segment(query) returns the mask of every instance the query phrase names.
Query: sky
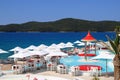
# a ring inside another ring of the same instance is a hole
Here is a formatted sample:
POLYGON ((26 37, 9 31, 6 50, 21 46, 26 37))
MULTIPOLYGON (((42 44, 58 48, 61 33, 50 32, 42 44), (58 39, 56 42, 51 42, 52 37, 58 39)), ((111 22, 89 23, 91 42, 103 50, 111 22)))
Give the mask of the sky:
POLYGON ((0 0, 0 25, 4 25, 16 23, 19 24, 27 22, 32 21, 44 22, 53 21, 65 18, 73 18, 87 20, 98 21, 109 20, 116 21, 120 21, 120 0, 0 0))

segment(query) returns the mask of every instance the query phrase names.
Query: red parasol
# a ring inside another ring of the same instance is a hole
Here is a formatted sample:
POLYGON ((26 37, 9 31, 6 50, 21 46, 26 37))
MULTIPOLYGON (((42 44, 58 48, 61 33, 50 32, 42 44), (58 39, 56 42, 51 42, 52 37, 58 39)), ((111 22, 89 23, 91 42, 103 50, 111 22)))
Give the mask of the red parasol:
POLYGON ((88 30, 88 34, 80 41, 96 41, 96 39, 91 35, 89 31, 88 30))
MULTIPOLYGON (((96 40, 90 33, 90 31, 88 31, 88 34, 80 41, 82 41, 86 42, 85 45, 85 58, 87 61, 87 57, 86 54, 87 54, 86 50, 87 46, 87 42, 97 41, 96 40)), ((96 53, 96 52, 95 51, 95 53, 96 53)))

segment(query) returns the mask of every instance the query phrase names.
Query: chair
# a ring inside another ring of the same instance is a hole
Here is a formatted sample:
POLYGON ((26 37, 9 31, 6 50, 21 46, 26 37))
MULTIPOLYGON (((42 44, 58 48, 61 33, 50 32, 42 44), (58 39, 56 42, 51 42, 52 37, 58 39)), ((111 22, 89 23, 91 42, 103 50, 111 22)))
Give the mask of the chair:
POLYGON ((78 76, 80 72, 79 67, 80 66, 72 66, 70 69, 70 74, 73 76, 78 76))
POLYGON ((14 74, 18 74, 22 73, 23 69, 22 71, 22 66, 20 65, 13 65, 12 68, 14 74))
POLYGON ((47 65, 47 69, 49 72, 51 64, 49 62, 47 65))
POLYGON ((17 74, 17 69, 16 65, 14 65, 12 66, 13 74, 17 74))
POLYGON ((68 69, 66 65, 65 67, 63 64, 62 69, 62 74, 67 74, 68 73, 68 69))
POLYGON ((90 71, 90 75, 93 76, 97 76, 101 75, 101 70, 98 70, 98 67, 91 67, 90 71))
POLYGON ((61 74, 63 73, 63 65, 58 65, 57 67, 57 71, 55 71, 61 74))

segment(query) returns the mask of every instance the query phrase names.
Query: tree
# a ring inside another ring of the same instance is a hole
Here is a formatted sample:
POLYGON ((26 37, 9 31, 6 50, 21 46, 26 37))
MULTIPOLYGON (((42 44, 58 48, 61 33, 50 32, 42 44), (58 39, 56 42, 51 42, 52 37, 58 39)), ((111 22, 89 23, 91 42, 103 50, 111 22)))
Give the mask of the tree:
POLYGON ((115 55, 114 60, 113 58, 114 72, 114 80, 120 80, 120 36, 119 35, 120 31, 120 27, 117 26, 115 30, 116 34, 116 36, 114 40, 111 40, 109 36, 106 36, 111 46, 111 47, 107 45, 107 46, 115 55))

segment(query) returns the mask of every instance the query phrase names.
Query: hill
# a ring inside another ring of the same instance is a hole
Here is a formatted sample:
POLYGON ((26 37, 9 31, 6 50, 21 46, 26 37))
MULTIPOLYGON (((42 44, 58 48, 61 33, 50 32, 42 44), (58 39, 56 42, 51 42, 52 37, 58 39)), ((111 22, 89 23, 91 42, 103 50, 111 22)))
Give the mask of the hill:
POLYGON ((67 32, 71 31, 73 32, 86 31, 90 30, 91 31, 114 31, 115 27, 116 26, 120 26, 120 22, 114 21, 92 21, 84 20, 69 18, 63 18, 65 19, 55 20, 57 21, 43 22, 39 22, 33 21, 25 23, 19 24, 14 24, 4 25, 0 25, 0 31, 7 32, 27 32, 31 31, 30 32, 34 31, 35 33, 35 31, 40 32, 63 32, 61 31, 65 32, 63 31, 67 32))

